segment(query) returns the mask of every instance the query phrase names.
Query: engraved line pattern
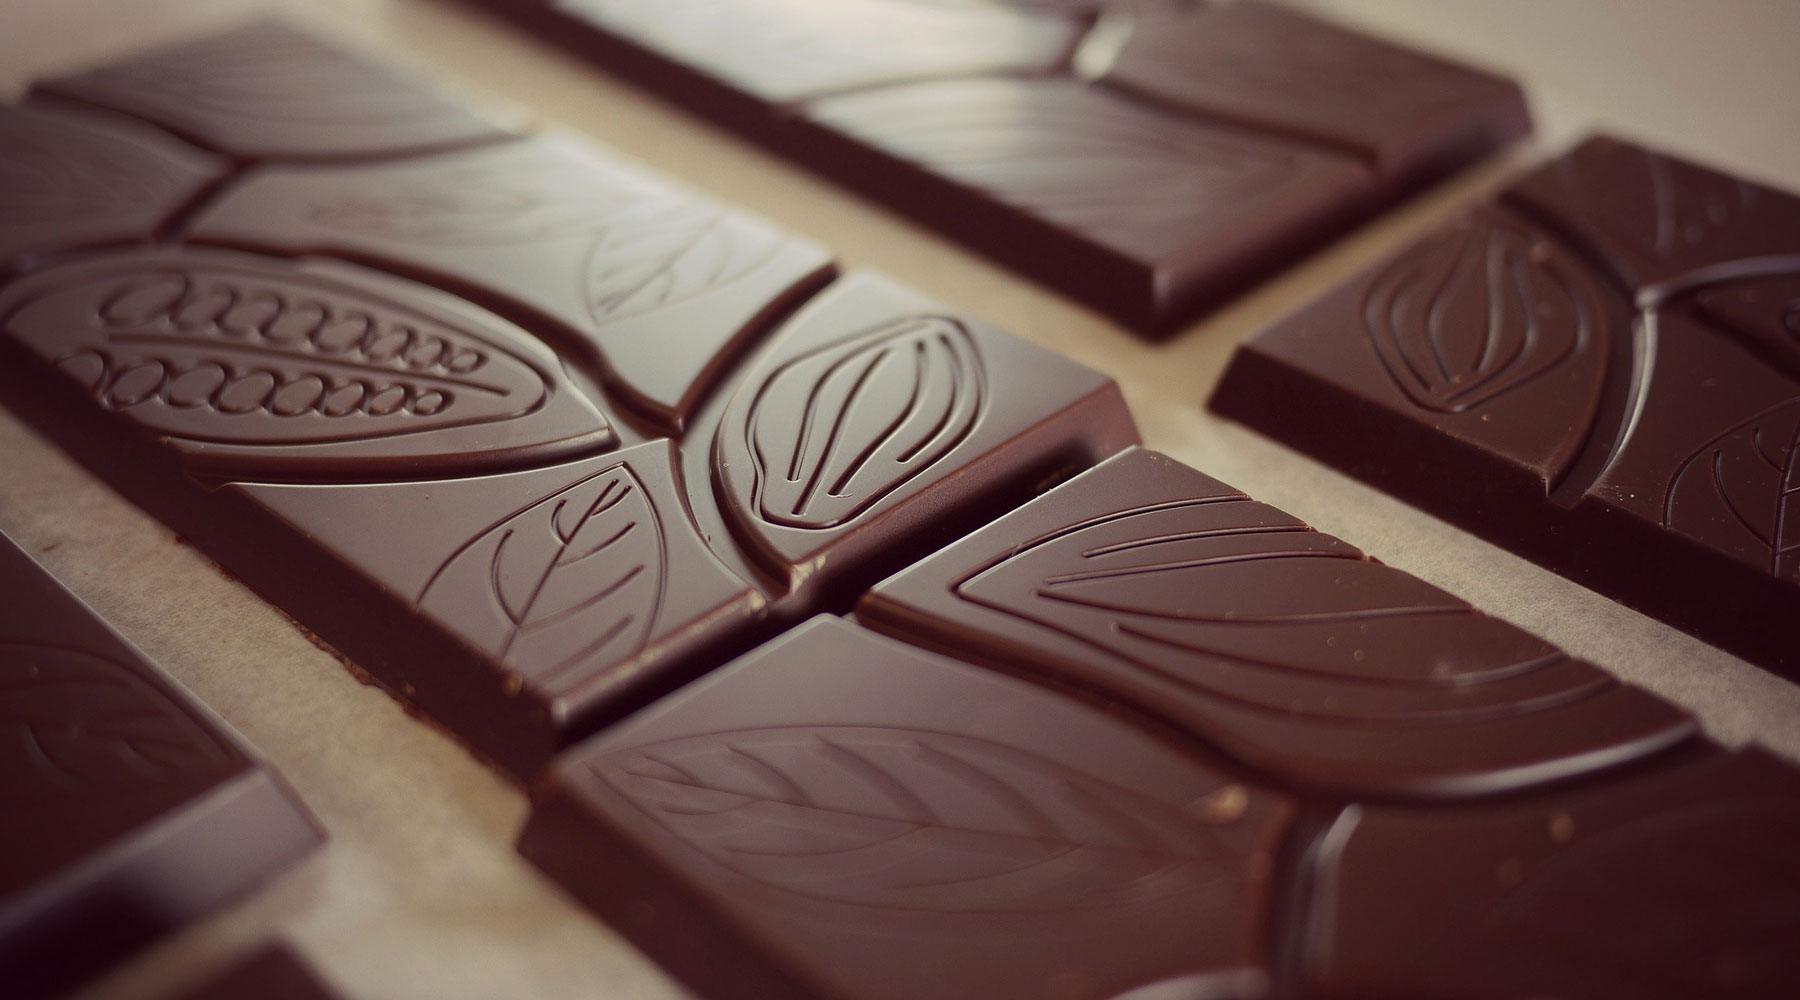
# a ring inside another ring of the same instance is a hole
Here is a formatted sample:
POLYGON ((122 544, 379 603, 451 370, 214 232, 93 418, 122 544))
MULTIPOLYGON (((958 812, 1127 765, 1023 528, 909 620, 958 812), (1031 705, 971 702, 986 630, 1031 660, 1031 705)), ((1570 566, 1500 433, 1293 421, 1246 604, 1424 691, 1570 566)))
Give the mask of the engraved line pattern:
POLYGON ((928 316, 907 318, 801 354, 774 369, 752 396, 741 426, 753 462, 755 515, 770 523, 795 528, 826 529, 845 525, 952 453, 977 426, 986 395, 984 368, 969 331, 952 318, 928 316))
POLYGON ((552 390, 551 377, 525 357, 468 329, 455 327, 356 286, 288 270, 128 261, 86 272, 76 281, 59 283, 55 272, 44 272, 45 291, 27 300, 8 317, 8 331, 89 389, 104 407, 126 412, 146 426, 189 440, 272 445, 342 442, 519 418, 544 407, 552 390))
POLYGON ((1075 639, 1211 698, 1288 718, 1311 717, 1343 725, 1440 725, 1509 717, 1572 702, 1612 686, 1594 671, 1567 672, 1567 658, 1544 643, 1484 615, 1431 586, 1369 560, 1355 549, 1251 500, 1210 498, 1190 504, 1130 510, 1049 536, 973 573, 954 587, 960 598, 1075 639), (1430 635, 1430 655, 1418 652, 1420 631, 1430 635))
POLYGON ((467 637, 539 686, 561 685, 584 666, 599 670, 622 662, 643 649, 653 635, 663 602, 667 571, 662 524, 643 485, 627 466, 619 464, 592 474, 506 517, 455 550, 422 588, 417 606, 467 637), (494 611, 484 617, 467 610, 473 595, 479 595, 494 611))
POLYGON ((144 785, 183 781, 229 768, 234 752, 215 738, 179 705, 125 666, 83 650, 28 642, 0 640, 0 804, 19 806, 49 796, 119 797, 137 793, 144 785))
POLYGON ((1556 370, 1575 355, 1606 350, 1599 293, 1585 273, 1545 239, 1491 219, 1481 219, 1402 256, 1371 285, 1363 304, 1364 325, 1388 374, 1416 405, 1443 413, 1464 413, 1556 370))
POLYGON ((1250 824, 1211 826, 1166 803, 1028 751, 965 735, 892 727, 788 727, 709 734, 616 751, 592 764, 592 776, 623 796, 674 835, 731 871, 765 886, 823 901, 923 912, 1020 912, 1106 908, 1133 903, 1233 877, 1254 833, 1250 824))
POLYGON ((1765 554, 1767 571, 1778 578, 1800 580, 1800 397, 1768 408, 1707 441, 1679 463, 1670 478, 1663 502, 1663 526, 1679 531, 1691 531, 1717 544, 1717 524, 1734 523, 1765 554))
POLYGON ((36 121, 19 114, 0 114, 0 216, 19 225, 72 222, 98 217, 142 214, 166 208, 197 177, 178 170, 169 161, 129 142, 100 132, 58 123, 36 121))

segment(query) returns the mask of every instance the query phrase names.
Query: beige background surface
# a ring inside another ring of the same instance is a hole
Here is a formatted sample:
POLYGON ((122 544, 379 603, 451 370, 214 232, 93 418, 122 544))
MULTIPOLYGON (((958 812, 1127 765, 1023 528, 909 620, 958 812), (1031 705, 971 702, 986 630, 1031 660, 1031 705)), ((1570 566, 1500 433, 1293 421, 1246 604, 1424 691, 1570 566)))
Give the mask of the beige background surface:
MULTIPOLYGON (((1144 345, 1095 315, 651 98, 464 9, 424 0, 260 3, 249 0, 0 0, 0 89, 15 97, 26 82, 273 9, 455 85, 593 136, 694 185, 837 248, 848 265, 880 268, 966 310, 1115 375, 1125 387, 1148 442, 1695 710, 1715 737, 1734 744, 1755 740, 1800 761, 1800 689, 1603 599, 1202 410, 1202 403, 1236 342, 1433 223, 1456 205, 1591 126, 1600 126, 1800 190, 1800 6, 1792 0, 1313 0, 1305 6, 1521 75, 1529 87, 1544 143, 1438 190, 1335 245, 1164 345, 1144 345)), ((375 689, 362 687, 273 610, 0 410, 0 526, 264 749, 332 832, 330 846, 268 892, 182 934, 88 990, 88 998, 160 997, 268 937, 287 939, 350 998, 668 998, 682 993, 605 926, 585 916, 511 852, 525 797, 375 689)))

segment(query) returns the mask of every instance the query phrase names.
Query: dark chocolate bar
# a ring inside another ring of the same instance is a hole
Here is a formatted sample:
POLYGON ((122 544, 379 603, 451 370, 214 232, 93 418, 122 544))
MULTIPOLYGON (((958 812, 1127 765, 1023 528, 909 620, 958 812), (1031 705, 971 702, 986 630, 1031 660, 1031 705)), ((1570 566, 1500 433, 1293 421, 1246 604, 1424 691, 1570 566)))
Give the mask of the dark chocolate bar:
POLYGON ((418 82, 277 21, 257 21, 223 33, 165 48, 76 75, 37 83, 33 95, 122 112, 158 125, 204 148, 239 159, 338 159, 400 155, 502 140, 512 132, 418 82))
POLYGON ((1147 333, 1163 333, 1290 262, 1374 210, 1530 131, 1520 91, 1508 81, 1263 3, 1085 2, 951 4, 917 0, 672 0, 651 4, 625 0, 470 0, 851 186, 1147 333))
POLYGON ((1800 871, 1784 847, 1800 829, 1800 772, 1755 750, 1728 753, 1704 741, 1682 711, 1174 461, 1135 448, 1081 475, 876 587, 849 620, 825 617, 802 626, 564 754, 543 780, 519 849, 697 992, 710 998, 1267 998, 1768 997, 1800 987, 1789 938, 1800 902, 1800 871))
MULTIPOLYGON (((383 682, 522 778, 566 744, 813 613, 846 610, 861 591, 923 550, 962 533, 1137 439, 1118 389, 1107 379, 870 274, 838 278, 824 250, 650 175, 575 137, 560 134, 368 162, 240 165, 214 193, 178 210, 147 194, 132 204, 169 242, 95 249, 84 230, 44 236, 28 265, 0 289, 0 393, 82 460, 383 682)), ((234 63, 233 81, 252 94, 287 85, 286 61, 266 70, 234 63)), ((184 72, 206 79, 211 59, 153 59, 176 89, 184 72)), ((338 134, 324 105, 311 158, 296 146, 284 158, 325 159, 338 134)), ((171 50, 206 55, 232 43, 231 34, 171 50)))
POLYGON ((1692 734, 1694 724, 1679 710, 1403 572, 1381 565, 1347 544, 1160 455, 1133 448, 882 583, 859 604, 859 618, 896 636, 1021 673, 1041 672, 1163 718, 1286 785, 1331 794, 1434 798, 1486 795, 1575 776, 1662 750, 1692 734))
POLYGON ((8 997, 53 997, 160 937, 267 883, 321 841, 321 831, 273 769, 257 759, 245 743, 5 537, 0 540, 0 745, 0 980, 8 997))
POLYGON ((1543 167, 1501 195, 1242 346, 1211 401, 1214 407, 1589 586, 1775 671, 1800 670, 1800 449, 1800 199, 1609 138, 1596 138, 1543 167))

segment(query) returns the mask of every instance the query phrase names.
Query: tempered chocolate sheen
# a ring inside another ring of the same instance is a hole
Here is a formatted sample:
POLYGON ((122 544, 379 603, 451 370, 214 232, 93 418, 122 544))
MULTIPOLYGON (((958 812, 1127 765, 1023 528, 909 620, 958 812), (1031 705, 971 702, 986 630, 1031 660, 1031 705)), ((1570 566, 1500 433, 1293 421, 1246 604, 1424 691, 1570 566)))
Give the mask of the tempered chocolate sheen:
POLYGON ((0 716, 0 979, 10 997, 48 997, 98 973, 123 957, 271 879, 315 847, 322 834, 273 769, 255 759, 236 735, 98 618, 8 539, 0 540, 0 716))
POLYGON ((1147 333, 1164 332, 1284 265, 1378 207, 1530 131, 1519 89, 1507 81, 1261 3, 1025 2, 1005 5, 899 0, 820 4, 788 0, 683 0, 653 4, 598 0, 539 3, 470 0, 801 161, 1147 333))
POLYGON ((1145 988, 1145 996, 1255 997, 1264 992, 1274 857, 1294 811, 1287 795, 1245 788, 1230 770, 1054 693, 885 639, 838 619, 817 619, 627 721, 562 759, 545 783, 519 848, 683 981, 707 997, 959 998, 1028 997, 1102 1000, 1145 988))
POLYGON ((893 635, 1011 670, 1048 675, 1160 716, 1287 786, 1322 792, 1430 799, 1490 795, 1589 773, 1660 751, 1695 732, 1685 713, 1401 571, 1380 564, 1348 545, 1163 456, 1133 448, 877 586, 858 607, 858 617, 893 635))
POLYGON ((498 140, 512 133, 403 75, 278 21, 254 21, 230 31, 173 45, 69 77, 39 82, 33 93, 122 112, 161 126, 201 146, 240 159, 335 159, 400 155, 498 140))
POLYGON ((1615 140, 1597 137, 1533 173, 1501 196, 1242 346, 1211 402, 1213 408, 1289 441, 1577 580, 1776 671, 1800 669, 1800 664, 1800 460, 1800 207, 1799 199, 1615 140))

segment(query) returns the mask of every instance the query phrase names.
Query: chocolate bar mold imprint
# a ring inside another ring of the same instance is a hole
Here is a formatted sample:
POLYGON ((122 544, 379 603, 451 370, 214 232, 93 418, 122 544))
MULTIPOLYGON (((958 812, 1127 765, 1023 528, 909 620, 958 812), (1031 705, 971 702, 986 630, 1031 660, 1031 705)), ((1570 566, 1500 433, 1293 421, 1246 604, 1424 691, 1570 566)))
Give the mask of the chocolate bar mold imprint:
POLYGON ((1403 572, 1381 565, 1352 547, 1157 454, 1131 449, 875 587, 858 608, 858 616, 882 631, 1008 669, 1051 676, 1157 715, 1288 786, 1333 793, 1431 799, 1483 796, 1577 776, 1653 754, 1693 734, 1693 722, 1678 710, 1403 572))
POLYGON ((1595 138, 1530 175, 1500 197, 1243 346, 1213 398, 1213 407, 1300 444, 1564 573, 1762 664, 1790 669, 1796 647, 1786 623, 1800 603, 1800 354, 1792 320, 1800 258, 1800 200, 1606 137, 1595 138), (1327 404, 1310 419, 1284 399, 1327 404))
POLYGON ((653 5, 587 0, 547 5, 468 0, 800 161, 1145 332, 1157 336, 1244 288, 1362 217, 1530 131, 1523 97, 1512 82, 1261 3, 1058 2, 985 5, 889 0, 820 5, 791 0, 675 0, 653 5))
POLYGON ((151 249, 96 255, 30 275, 0 292, 0 315, 11 340, 87 390, 96 404, 170 443, 196 474, 219 477, 268 475, 393 477, 503 467, 607 447, 617 440, 608 422, 568 380, 555 356, 521 331, 430 289, 341 265, 315 261, 295 266, 225 251, 151 249))
POLYGON ((6 537, 0 540, 0 728, 0 963, 8 994, 24 998, 59 996, 145 946, 266 883, 315 848, 323 834, 277 773, 221 721, 108 626, 6 537))
POLYGON ((678 431, 734 362, 777 317, 823 285, 833 272, 828 252, 756 218, 708 201, 571 135, 553 134, 436 156, 369 165, 263 166, 245 175, 186 226, 186 240, 285 254, 324 254, 343 257, 436 284, 502 312, 598 364, 609 390, 634 413, 664 431, 678 431))

